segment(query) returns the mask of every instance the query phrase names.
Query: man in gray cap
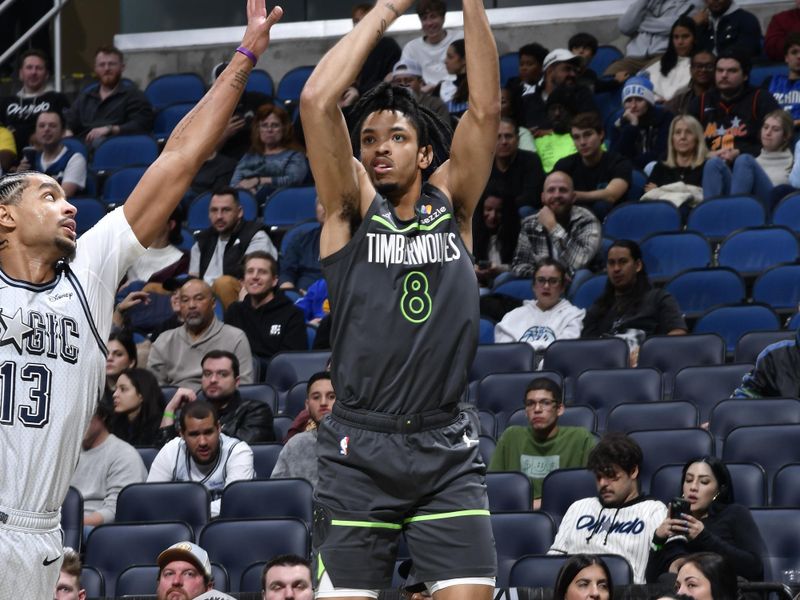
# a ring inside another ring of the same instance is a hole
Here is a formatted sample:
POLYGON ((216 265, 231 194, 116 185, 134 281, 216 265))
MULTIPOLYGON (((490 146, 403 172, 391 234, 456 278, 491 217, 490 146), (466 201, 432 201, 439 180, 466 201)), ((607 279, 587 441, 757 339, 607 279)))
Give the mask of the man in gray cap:
POLYGON ((422 74, 422 67, 418 62, 412 59, 402 59, 393 66, 391 84, 411 89, 414 93, 420 105, 424 106, 435 113, 446 122, 450 122, 450 115, 446 105, 442 100, 428 92, 423 91, 424 80, 422 74))
POLYGON ((156 594, 158 600, 192 600, 214 587, 210 561, 207 552, 202 548, 193 543, 187 541, 174 544, 162 552, 158 557, 157 562, 159 569, 156 594))

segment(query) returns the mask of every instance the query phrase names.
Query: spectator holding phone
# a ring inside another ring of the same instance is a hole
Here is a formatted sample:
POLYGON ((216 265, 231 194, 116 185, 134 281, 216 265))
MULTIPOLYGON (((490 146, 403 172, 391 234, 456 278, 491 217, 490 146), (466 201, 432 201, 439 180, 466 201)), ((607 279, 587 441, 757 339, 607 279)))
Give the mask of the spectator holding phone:
MULTIPOLYGON (((758 581, 763 580, 763 568, 761 557, 765 553, 764 544, 757 527, 747 507, 734 503, 733 487, 730 474, 726 466, 716 457, 707 456, 691 460, 684 465, 682 479, 681 497, 672 502, 669 516, 656 528, 647 575, 648 581, 653 581, 662 573, 657 570, 662 561, 653 559, 668 545, 673 555, 676 548, 673 544, 682 544, 685 548, 684 554, 700 552, 713 552, 719 554, 731 564, 735 572, 749 580, 758 581), (682 507, 681 498, 687 502, 682 507)), ((669 572, 676 572, 682 559, 677 559, 669 565, 669 572)))

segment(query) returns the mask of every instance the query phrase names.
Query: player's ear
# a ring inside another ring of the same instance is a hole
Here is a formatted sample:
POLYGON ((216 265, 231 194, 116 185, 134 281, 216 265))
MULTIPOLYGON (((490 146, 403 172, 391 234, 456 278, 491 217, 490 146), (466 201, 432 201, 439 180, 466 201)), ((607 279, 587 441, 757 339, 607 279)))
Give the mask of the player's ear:
POLYGON ((423 170, 427 169, 431 165, 433 161, 434 156, 433 149, 432 145, 425 145, 427 146, 420 147, 418 153, 418 166, 423 170))
POLYGON ((10 204, 0 204, 0 227, 5 229, 12 230, 16 228, 16 220, 14 216, 13 211, 10 204))

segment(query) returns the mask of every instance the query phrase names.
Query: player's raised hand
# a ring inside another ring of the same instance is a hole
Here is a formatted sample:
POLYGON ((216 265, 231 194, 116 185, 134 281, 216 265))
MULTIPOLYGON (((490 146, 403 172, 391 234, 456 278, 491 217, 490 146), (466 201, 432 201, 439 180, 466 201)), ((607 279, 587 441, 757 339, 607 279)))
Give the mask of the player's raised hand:
POLYGON ((279 21, 283 14, 283 9, 279 6, 275 6, 268 14, 266 4, 266 0, 247 0, 247 17, 248 21, 245 33, 241 44, 258 57, 268 48, 270 39, 270 30, 273 25, 279 21))

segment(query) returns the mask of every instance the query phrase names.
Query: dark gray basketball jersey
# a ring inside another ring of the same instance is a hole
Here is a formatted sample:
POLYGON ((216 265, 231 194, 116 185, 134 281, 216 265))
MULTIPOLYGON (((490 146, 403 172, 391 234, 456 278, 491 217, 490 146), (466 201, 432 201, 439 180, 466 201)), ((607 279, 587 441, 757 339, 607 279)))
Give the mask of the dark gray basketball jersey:
POLYGON ((409 414, 453 406, 460 399, 466 385, 468 370, 475 355, 479 325, 479 295, 471 257, 464 246, 450 202, 437 188, 425 184, 416 207, 416 218, 407 222, 398 219, 390 202, 377 193, 360 225, 346 246, 322 261, 331 303, 332 378, 338 401, 347 407, 394 414, 409 414))

